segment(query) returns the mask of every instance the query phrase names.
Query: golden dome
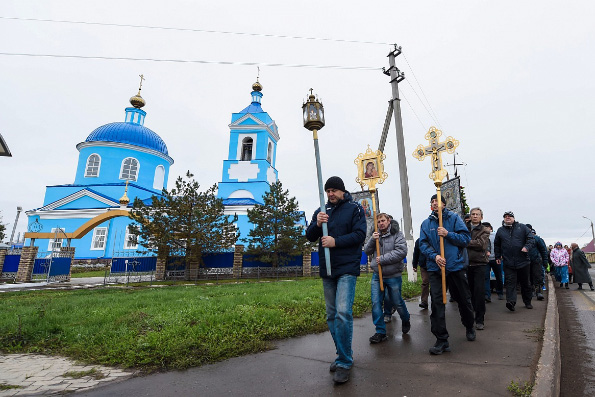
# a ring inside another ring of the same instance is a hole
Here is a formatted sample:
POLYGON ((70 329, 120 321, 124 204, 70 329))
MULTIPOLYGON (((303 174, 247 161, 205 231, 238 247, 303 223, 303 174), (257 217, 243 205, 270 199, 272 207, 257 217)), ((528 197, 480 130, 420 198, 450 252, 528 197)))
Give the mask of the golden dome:
POLYGON ((141 109, 146 103, 145 100, 141 97, 140 93, 140 89, 139 92, 134 96, 130 98, 130 102, 133 107, 141 109))
POLYGON ((129 204, 130 200, 127 195, 127 192, 129 180, 127 180, 126 183, 125 187, 125 191, 123 195, 119 200, 120 205, 122 206, 126 206, 129 204))
POLYGON ((262 91, 262 87, 263 88, 261 84, 257 81, 258 82, 255 82, 252 86, 253 91, 258 91, 258 92, 262 91))

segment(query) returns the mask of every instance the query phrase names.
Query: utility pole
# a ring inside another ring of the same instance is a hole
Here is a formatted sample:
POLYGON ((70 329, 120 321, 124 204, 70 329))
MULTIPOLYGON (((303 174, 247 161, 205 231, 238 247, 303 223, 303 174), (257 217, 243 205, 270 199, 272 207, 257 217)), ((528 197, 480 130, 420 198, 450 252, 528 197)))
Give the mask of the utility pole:
MULTIPOLYGON (((405 79, 404 74, 395 65, 395 59, 401 52, 401 48, 395 44, 394 48, 388 55, 390 68, 382 71, 389 76, 392 89, 392 105, 395 122, 397 144, 400 181, 403 216, 403 222, 402 227, 408 247, 407 262, 408 277, 409 281, 415 281, 416 277, 412 265, 412 255, 414 246, 410 199, 404 140, 401 112, 398 83, 405 79)), ((389 105, 389 112, 391 110, 389 105)))
POLYGON ((10 248, 8 249, 12 249, 12 247, 14 236, 18 221, 20 213, 23 210, 21 206, 18 206, 17 209, 17 213, 15 221, 13 227, 10 239, 10 248))
POLYGON ((595 240, 595 230, 594 228, 593 221, 585 216, 582 217, 590 221, 591 225, 593 240, 594 242, 595 240))

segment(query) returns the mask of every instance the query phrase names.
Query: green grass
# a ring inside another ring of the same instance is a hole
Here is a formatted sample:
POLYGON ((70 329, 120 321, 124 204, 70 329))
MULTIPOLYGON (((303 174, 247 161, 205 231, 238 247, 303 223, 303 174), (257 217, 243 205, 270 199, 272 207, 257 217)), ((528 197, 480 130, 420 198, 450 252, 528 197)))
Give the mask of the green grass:
POLYGON ((22 388, 22 386, 17 385, 13 385, 4 383, 0 383, 0 391, 4 391, 14 389, 22 388))
MULTIPOLYGON (((28 352, 65 355, 85 362, 139 368, 144 370, 179 369, 210 363, 272 348, 270 341, 327 330, 321 279, 299 279, 291 281, 267 282, 245 282, 238 284, 170 286, 164 287, 110 288, 79 290, 47 290, 4 293, 0 300, 0 349, 5 353, 28 352)), ((360 316, 370 309, 370 275, 364 275, 358 279, 353 315, 360 316)), ((419 282, 415 287, 404 281, 402 295, 406 298, 419 294, 419 282)))
POLYGON ((71 371, 67 372, 62 375, 64 377, 69 377, 75 379, 79 379, 86 376, 91 377, 96 380, 104 379, 106 376, 99 370, 95 368, 92 368, 92 369, 84 371, 71 371))
POLYGON ((518 397, 530 397, 532 393, 533 388, 533 384, 526 382, 525 381, 522 385, 520 381, 518 383, 514 381, 511 381, 511 382, 507 388, 507 390, 511 392, 513 396, 518 397))
POLYGON ((98 277, 104 277, 106 273, 105 270, 97 270, 95 271, 75 272, 71 273, 71 278, 79 278, 98 277))

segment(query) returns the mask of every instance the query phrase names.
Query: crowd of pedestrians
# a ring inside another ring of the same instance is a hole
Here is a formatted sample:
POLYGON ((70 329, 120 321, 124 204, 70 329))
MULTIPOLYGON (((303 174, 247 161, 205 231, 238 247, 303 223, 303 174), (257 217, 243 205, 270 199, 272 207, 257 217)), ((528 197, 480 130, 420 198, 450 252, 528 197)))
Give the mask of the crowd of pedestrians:
MULTIPOLYGON (((415 241, 412 264, 414 272, 419 272, 422 280, 420 306, 422 310, 430 309, 431 332, 437 340, 429 350, 430 354, 437 355, 450 351, 449 334, 446 325, 446 303, 442 296, 448 290, 451 302, 457 302, 461 322, 465 328, 467 341, 476 340, 476 330, 486 329, 486 303, 490 303, 493 289, 500 300, 505 300, 505 307, 513 313, 517 308, 517 286, 520 285, 521 299, 525 309, 533 309, 532 299, 543 300, 546 271, 552 271, 561 287, 569 288, 569 274, 573 274, 579 290, 585 284, 594 289, 588 270, 591 266, 576 243, 565 249, 559 241, 548 249, 531 225, 518 222, 511 210, 503 214, 502 226, 495 231, 490 223, 483 221, 483 210, 478 207, 472 208, 469 215, 464 218, 445 208, 446 201, 434 194, 430 200, 430 215, 421 223, 419 240, 415 241), (495 275, 495 287, 491 287, 491 274, 495 275), (445 273, 445 284, 442 275, 443 269, 445 273)), ((365 245, 366 225, 364 209, 352 199, 340 177, 328 178, 324 188, 328 199, 324 212, 316 210, 306 232, 306 237, 311 241, 319 241, 320 263, 324 263, 324 248, 329 248, 331 259, 331 274, 327 274, 326 266, 320 266, 320 275, 323 281, 327 323, 335 345, 337 356, 330 366, 334 381, 340 383, 348 382, 353 361, 351 346, 353 331, 353 317, 352 310, 362 248, 369 257, 373 274, 371 284, 372 318, 375 333, 368 340, 374 345, 388 340, 385 323, 391 322, 391 315, 395 310, 401 319, 403 335, 411 330, 410 315, 401 294, 402 274, 408 247, 398 223, 387 213, 377 213, 377 229, 365 245), (323 236, 323 223, 328 225, 328 236, 323 236)))

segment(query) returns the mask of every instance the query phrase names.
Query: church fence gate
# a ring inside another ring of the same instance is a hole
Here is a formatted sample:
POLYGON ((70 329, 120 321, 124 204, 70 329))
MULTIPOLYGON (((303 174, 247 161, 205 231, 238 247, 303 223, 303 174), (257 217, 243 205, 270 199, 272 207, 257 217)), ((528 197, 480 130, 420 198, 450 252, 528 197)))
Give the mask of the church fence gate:
POLYGON ((168 257, 166 264, 165 276, 166 280, 216 280, 233 278, 233 261, 234 253, 233 248, 225 251, 210 253, 205 253, 202 258, 204 265, 199 267, 197 265, 194 267, 188 263, 183 251, 179 251, 168 257))
POLYGON ((68 281, 70 274, 70 268, 72 260, 72 256, 70 252, 52 251, 38 251, 34 264, 32 275, 32 281, 36 282, 45 281, 49 283, 53 282, 68 281))
POLYGON ((253 255, 244 254, 242 269, 242 278, 268 278, 291 277, 301 277, 303 274, 303 256, 292 256, 286 264, 282 266, 273 267, 271 263, 266 263, 255 260, 255 256, 253 255))

